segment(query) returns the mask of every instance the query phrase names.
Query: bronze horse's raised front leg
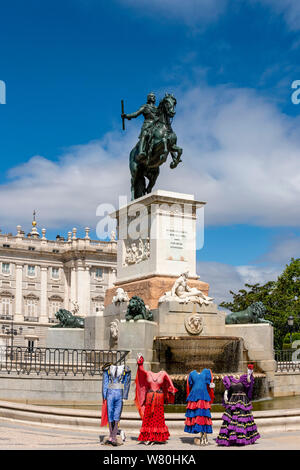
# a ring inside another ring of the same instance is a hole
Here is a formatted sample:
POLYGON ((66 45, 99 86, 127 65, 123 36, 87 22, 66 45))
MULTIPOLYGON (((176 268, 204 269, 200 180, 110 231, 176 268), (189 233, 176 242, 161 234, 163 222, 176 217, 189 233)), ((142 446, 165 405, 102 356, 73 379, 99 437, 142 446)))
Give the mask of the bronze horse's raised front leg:
POLYGON ((172 157, 172 161, 170 164, 170 168, 172 169, 176 168, 179 163, 182 162, 181 157, 183 151, 184 150, 176 145, 175 144, 172 148, 171 152, 170 152, 172 157), (176 154, 177 152, 177 156, 176 154))

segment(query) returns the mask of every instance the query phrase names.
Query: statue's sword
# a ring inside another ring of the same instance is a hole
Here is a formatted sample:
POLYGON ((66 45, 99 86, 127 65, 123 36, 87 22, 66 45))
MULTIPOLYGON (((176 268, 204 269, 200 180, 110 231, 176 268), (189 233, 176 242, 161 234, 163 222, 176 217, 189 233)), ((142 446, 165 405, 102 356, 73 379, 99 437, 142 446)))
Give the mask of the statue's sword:
MULTIPOLYGON (((124 102, 125 101, 121 100, 121 110, 123 116, 124 114, 124 102)), ((126 118, 122 117, 122 129, 125 130, 125 119, 126 118)))

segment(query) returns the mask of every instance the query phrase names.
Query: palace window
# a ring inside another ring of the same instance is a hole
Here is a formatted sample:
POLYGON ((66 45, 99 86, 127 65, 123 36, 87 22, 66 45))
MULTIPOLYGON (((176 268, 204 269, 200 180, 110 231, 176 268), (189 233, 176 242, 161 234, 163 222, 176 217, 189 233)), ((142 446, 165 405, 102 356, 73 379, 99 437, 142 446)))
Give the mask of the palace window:
POLYGON ((34 299, 27 299, 27 316, 30 317, 36 317, 37 310, 36 307, 36 300, 34 299))
POLYGON ((62 308, 62 301, 57 300, 53 301, 55 300, 51 301, 50 302, 50 316, 51 318, 55 318, 55 314, 57 313, 60 308, 62 308))
POLYGON ((48 316, 49 322, 51 322, 52 323, 56 321, 56 317, 55 316, 59 309, 63 308, 63 298, 57 295, 51 295, 53 296, 49 297, 49 318, 48 316))
POLYGON ((36 275, 36 269, 34 268, 37 268, 33 265, 28 265, 27 270, 27 275, 33 277, 36 275))
POLYGON ((52 267, 51 274, 52 278, 55 279, 59 279, 59 268, 56 267, 52 267))
POLYGON ((11 315, 11 309, 12 305, 11 298, 7 297, 3 297, 1 300, 1 315, 3 316, 7 316, 11 315))
POLYGON ((95 276, 97 279, 101 279, 103 276, 103 268, 99 267, 97 267, 95 272, 95 276))
POLYGON ((10 274, 10 263, 2 263, 2 274, 10 274))
POLYGON ((24 301, 25 309, 24 320, 27 321, 38 321, 38 307, 39 299, 36 295, 31 293, 31 294, 24 296, 24 301))
POLYGON ((104 307, 104 296, 100 295, 98 295, 92 299, 92 308, 94 313, 97 314, 98 314, 103 311, 104 307))

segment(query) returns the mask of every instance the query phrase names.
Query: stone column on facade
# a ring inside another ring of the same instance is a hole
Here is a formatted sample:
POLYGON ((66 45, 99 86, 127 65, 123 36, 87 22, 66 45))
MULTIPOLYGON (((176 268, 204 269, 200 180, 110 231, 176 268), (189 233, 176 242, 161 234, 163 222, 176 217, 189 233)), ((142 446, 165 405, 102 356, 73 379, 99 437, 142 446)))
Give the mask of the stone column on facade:
POLYGON ((110 285, 109 287, 113 287, 114 283, 115 285, 116 280, 117 272, 116 268, 113 267, 111 270, 110 285))
POLYGON ((107 282, 108 286, 106 287, 110 288, 113 287, 114 284, 116 279, 116 269, 111 267, 108 267, 108 273, 107 282))
POLYGON ((16 264, 16 282, 15 303, 15 308, 14 321, 24 321, 23 302, 22 292, 23 272, 23 265, 21 264, 16 264))
POLYGON ((85 284, 86 288, 85 289, 85 300, 86 316, 89 316, 91 313, 91 295, 90 286, 91 282, 90 275, 90 266, 86 266, 85 271, 85 275, 86 279, 85 284))
POLYGON ((41 266, 40 270, 41 282, 40 287, 41 285, 40 294, 40 307, 41 309, 40 314, 39 321, 43 323, 47 323, 48 321, 48 291, 47 287, 48 281, 48 268, 45 266, 41 266))
POLYGON ((68 267, 64 266, 62 270, 62 274, 64 282, 64 307, 66 310, 70 310, 70 286, 68 281, 69 277, 69 273, 70 271, 68 267))
POLYGON ((77 301, 77 277, 76 268, 77 267, 73 266, 71 268, 71 276, 70 295, 70 299, 71 303, 77 301))
POLYGON ((77 270, 77 299, 79 307, 79 315, 87 316, 86 308, 86 304, 85 299, 87 286, 85 273, 85 266, 82 265, 84 264, 78 263, 77 270))

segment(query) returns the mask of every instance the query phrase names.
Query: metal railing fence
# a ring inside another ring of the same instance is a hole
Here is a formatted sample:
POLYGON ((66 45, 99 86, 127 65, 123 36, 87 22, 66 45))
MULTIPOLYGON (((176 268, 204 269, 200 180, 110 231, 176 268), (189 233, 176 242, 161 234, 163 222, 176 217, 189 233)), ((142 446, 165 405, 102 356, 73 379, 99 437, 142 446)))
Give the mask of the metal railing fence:
POLYGON ((21 374, 54 375, 56 376, 61 375, 74 375, 93 376, 102 375, 103 366, 108 363, 121 365, 126 363, 126 358, 130 351, 122 350, 99 350, 77 349, 49 348, 40 348, 38 347, 32 348, 16 346, 2 346, 0 349, 0 373, 4 372, 11 373, 21 374))

